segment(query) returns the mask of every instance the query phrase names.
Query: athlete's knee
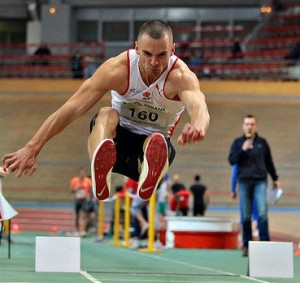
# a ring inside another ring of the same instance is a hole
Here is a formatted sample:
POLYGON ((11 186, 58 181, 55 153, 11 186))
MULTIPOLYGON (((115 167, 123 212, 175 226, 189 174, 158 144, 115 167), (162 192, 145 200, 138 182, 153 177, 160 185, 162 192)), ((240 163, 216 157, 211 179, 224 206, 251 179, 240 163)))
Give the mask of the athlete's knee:
POLYGON ((104 107, 100 109, 98 115, 96 122, 97 123, 103 123, 110 124, 115 126, 118 124, 119 120, 119 115, 117 111, 111 107, 104 107))
POLYGON ((119 115, 117 111, 111 107, 104 107, 99 110, 98 117, 100 116, 103 117, 114 118, 119 119, 119 115))

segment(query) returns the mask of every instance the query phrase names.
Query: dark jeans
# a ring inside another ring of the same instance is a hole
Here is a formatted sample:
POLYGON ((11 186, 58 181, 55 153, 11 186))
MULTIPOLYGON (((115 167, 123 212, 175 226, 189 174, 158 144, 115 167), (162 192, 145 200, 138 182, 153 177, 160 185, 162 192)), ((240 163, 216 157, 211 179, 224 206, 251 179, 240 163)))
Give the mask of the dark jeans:
POLYGON ((253 202, 255 202, 257 208, 258 218, 258 225, 259 235, 260 241, 270 241, 269 233, 267 211, 267 203, 266 194, 267 182, 263 180, 261 181, 246 182, 240 181, 239 184, 239 197, 241 209, 242 228, 243 236, 243 246, 248 248, 248 242, 252 240, 251 216, 252 214, 253 202))

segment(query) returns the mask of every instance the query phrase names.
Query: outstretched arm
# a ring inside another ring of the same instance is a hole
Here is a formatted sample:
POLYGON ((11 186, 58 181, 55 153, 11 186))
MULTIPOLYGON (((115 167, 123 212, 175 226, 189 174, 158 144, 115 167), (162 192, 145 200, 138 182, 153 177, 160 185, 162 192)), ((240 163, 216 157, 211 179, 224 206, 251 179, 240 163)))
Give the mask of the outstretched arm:
POLYGON ((26 175, 32 175, 36 169, 36 158, 43 147, 50 139, 59 133, 73 121, 82 115, 91 108, 96 101, 96 97, 100 98, 101 97, 92 91, 91 86, 91 79, 88 79, 72 97, 56 111, 48 117, 33 137, 24 147, 17 151, 6 155, 3 158, 3 166, 11 172, 16 172, 16 176, 19 177, 24 173, 26 175), (93 95, 94 99, 91 98, 93 95))
POLYGON ((192 143, 204 139, 207 129, 209 125, 210 118, 207 107, 204 94, 200 90, 199 82, 195 74, 189 70, 182 74, 180 80, 179 91, 178 95, 185 106, 189 115, 191 119, 190 123, 185 124, 181 134, 179 136, 177 142, 182 145, 184 145, 187 143, 192 143))
POLYGON ((121 64, 121 59, 117 57, 107 61, 99 67, 95 74, 91 78, 86 80, 72 97, 55 112, 47 118, 40 128, 29 142, 24 147, 17 151, 6 155, 2 158, 4 168, 10 172, 16 172, 16 176, 19 177, 23 175, 32 175, 36 169, 36 158, 43 147, 48 141, 66 128, 70 123, 84 114, 104 96, 104 94, 111 90, 113 86, 119 83, 121 78, 117 66, 121 64))

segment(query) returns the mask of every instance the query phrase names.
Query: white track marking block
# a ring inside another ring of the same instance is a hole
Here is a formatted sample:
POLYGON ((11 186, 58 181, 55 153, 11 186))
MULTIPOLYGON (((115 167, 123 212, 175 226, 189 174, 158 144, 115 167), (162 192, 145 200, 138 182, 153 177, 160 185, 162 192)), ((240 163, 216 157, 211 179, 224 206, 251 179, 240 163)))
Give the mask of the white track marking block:
POLYGON ((294 278, 293 248, 293 243, 287 242, 263 242, 249 241, 249 275, 252 277, 284 278, 294 278))
POLYGON ((80 237, 36 237, 35 266, 35 272, 80 272, 80 237))

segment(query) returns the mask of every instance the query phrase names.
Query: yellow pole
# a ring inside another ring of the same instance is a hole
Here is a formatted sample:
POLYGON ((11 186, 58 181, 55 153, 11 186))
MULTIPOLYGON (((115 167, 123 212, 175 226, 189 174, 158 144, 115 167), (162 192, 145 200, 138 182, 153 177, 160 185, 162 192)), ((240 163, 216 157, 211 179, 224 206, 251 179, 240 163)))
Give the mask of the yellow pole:
POLYGON ((124 247, 129 247, 130 243, 129 244, 130 238, 130 202, 130 196, 129 191, 127 188, 125 195, 125 204, 124 227, 124 247))
POLYGON ((104 209, 105 205, 103 201, 99 201, 99 205, 98 208, 99 206, 98 213, 98 237, 99 239, 103 239, 104 237, 104 211, 105 211, 104 209))
POLYGON ((141 252, 162 252, 162 250, 159 250, 154 248, 155 236, 155 207, 156 199, 156 195, 157 194, 153 193, 150 199, 149 206, 149 219, 148 238, 148 248, 144 249, 140 249, 141 252))
POLYGON ((4 221, 3 222, 4 232, 8 234, 9 232, 9 222, 10 221, 6 220, 4 221))
POLYGON ((157 194, 153 193, 150 199, 149 208, 149 222, 148 239, 148 247, 149 251, 153 251, 154 250, 155 232, 155 207, 156 195, 157 194))
POLYGON ((119 246, 120 246, 119 235, 119 231, 120 221, 119 223, 120 217, 120 199, 119 194, 117 194, 117 198, 115 199, 114 214, 114 245, 119 246))

